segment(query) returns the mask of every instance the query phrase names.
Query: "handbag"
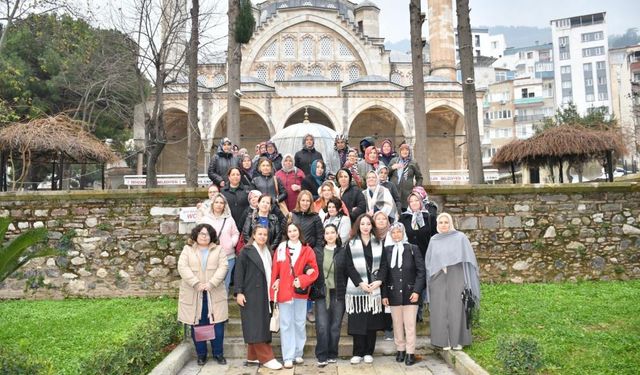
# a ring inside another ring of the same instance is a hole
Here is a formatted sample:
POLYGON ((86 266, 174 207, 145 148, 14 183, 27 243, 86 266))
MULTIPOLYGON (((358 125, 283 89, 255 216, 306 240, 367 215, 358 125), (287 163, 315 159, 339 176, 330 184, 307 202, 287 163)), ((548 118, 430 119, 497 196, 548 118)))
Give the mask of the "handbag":
MULTIPOLYGON (((303 294, 308 294, 309 290, 309 287, 303 288, 294 287, 294 291, 296 294, 300 294, 305 295, 303 294)), ((292 274, 294 276, 294 280, 297 276, 292 265, 290 265, 292 274)), ((308 265, 305 265, 304 270, 303 268, 303 273, 306 273, 307 269, 308 270, 312 268, 308 265)), ((288 241, 287 243, 287 249, 288 247, 288 241)))
MULTIPOLYGON (((282 212, 285 217, 289 215, 289 210, 287 205, 285 201, 280 201, 282 202, 277 202, 280 210, 282 212)), ((279 194, 278 182, 276 177, 275 175, 273 176, 276 195, 276 201, 279 194)))
MULTIPOLYGON (((194 341, 199 342, 213 340, 215 339, 215 324, 207 324, 205 325, 194 325, 194 341)), ((196 309, 196 320, 197 318, 197 307, 196 309)))
POLYGON ((274 301, 272 313, 270 320, 270 331, 274 333, 275 333, 279 332, 280 328, 279 319, 279 309, 277 299, 277 295, 278 291, 276 290, 274 294, 274 301))

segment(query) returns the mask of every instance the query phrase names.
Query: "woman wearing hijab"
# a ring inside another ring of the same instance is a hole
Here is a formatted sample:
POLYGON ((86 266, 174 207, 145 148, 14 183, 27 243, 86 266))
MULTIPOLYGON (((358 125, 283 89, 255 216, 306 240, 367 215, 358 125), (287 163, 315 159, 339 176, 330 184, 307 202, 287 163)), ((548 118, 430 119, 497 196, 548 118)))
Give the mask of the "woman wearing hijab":
POLYGON ((266 152, 260 155, 269 159, 272 163, 274 171, 278 171, 282 168, 282 164, 283 156, 278 152, 277 147, 273 141, 267 141, 265 145, 266 147, 266 152))
POLYGON ((303 142, 302 149, 297 152, 294 157, 295 166, 300 169, 304 172, 306 176, 312 174, 311 169, 311 165, 314 160, 323 160, 323 156, 320 152, 315 149, 315 140, 313 134, 306 134, 303 138, 303 142))
POLYGON ((282 182, 287 193, 286 204, 289 211, 293 210, 296 204, 298 195, 301 190, 301 185, 305 175, 301 170, 294 166, 294 157, 290 154, 285 154, 282 161, 282 168, 276 172, 276 177, 282 182))
POLYGON ((341 168, 336 175, 336 180, 338 184, 340 198, 343 202, 346 208, 350 213, 350 218, 352 222, 356 220, 357 217, 366 212, 366 201, 360 187, 353 181, 351 171, 346 168, 341 168))
POLYGON ((246 154, 242 154, 240 164, 241 180, 241 184, 247 189, 251 189, 252 185, 252 180, 256 173, 254 164, 252 159, 250 155, 246 154))
POLYGON ((378 272, 383 249, 383 244, 376 239, 372 232, 373 228, 373 219, 367 214, 362 214, 355 222, 352 229, 352 236, 346 248, 346 259, 347 273, 350 279, 347 285, 345 300, 345 305, 348 316, 348 334, 353 336, 353 356, 350 364, 358 364, 362 362, 373 363, 373 353, 375 349, 377 331, 382 330, 384 326, 381 299, 380 286, 382 282, 377 280, 375 276, 378 272))
POLYGON ((225 289, 223 281, 227 272, 227 257, 224 250, 218 244, 216 232, 210 224, 198 224, 191 232, 188 244, 184 246, 178 261, 178 269, 181 279, 179 295, 178 314, 179 321, 192 326, 192 336, 196 350, 199 365, 205 365, 207 357, 207 341, 195 341, 194 326, 214 324, 215 339, 211 341, 213 358, 220 364, 227 364, 223 354, 224 324, 228 319, 227 289, 225 289))
POLYGON ((216 231, 219 243, 227 257, 228 263, 228 270, 225 279, 225 285, 228 291, 235 262, 235 247, 239 238, 239 233, 235 221, 231 215, 230 209, 226 199, 221 193, 216 193, 213 197, 210 211, 204 215, 200 216, 196 221, 198 223, 205 223, 211 225, 216 231))
POLYGON ((380 153, 379 158, 380 162, 386 166, 390 166, 391 160, 397 156, 396 152, 394 151, 394 147, 393 142, 389 139, 383 139, 380 149, 380 153))
MULTIPOLYGON (((365 151, 364 158, 358 162, 357 167, 358 175, 362 177, 366 178, 368 172, 377 170, 379 166, 378 152, 375 146, 368 146, 365 151)), ((366 188, 366 180, 365 184, 361 187, 366 188)))
POLYGON ((396 206, 392 196, 388 189, 379 184, 379 177, 375 171, 369 171, 366 175, 366 189, 362 191, 366 201, 366 209, 368 214, 372 215, 379 211, 381 211, 386 214, 390 222, 394 221, 397 215, 396 212, 396 206))
POLYGON ((278 370, 282 368, 282 364, 276 360, 271 346, 272 336, 270 329, 270 317, 272 312, 270 301, 269 286, 271 281, 272 263, 271 253, 267 243, 269 232, 267 228, 261 225, 255 225, 252 230, 250 240, 240 253, 237 260, 234 282, 236 301, 240 307, 241 321, 244 341, 248 344, 247 355, 247 363, 262 365, 269 369, 278 370))
POLYGON ((319 199, 318 190, 323 183, 325 182, 326 178, 326 165, 324 161, 320 159, 321 160, 314 160, 311 164, 310 170, 310 174, 305 177, 302 182, 302 189, 307 190, 311 192, 314 200, 319 199))
POLYGON ((461 296, 465 289, 469 288, 477 307, 480 299, 479 276, 479 269, 473 249, 469 240, 464 233, 455 230, 452 218, 448 213, 441 213, 437 218, 437 234, 432 237, 427 250, 425 260, 427 296, 427 303, 429 303, 430 319, 431 344, 446 350, 461 350, 463 346, 470 345, 472 340, 471 328, 467 321, 467 315, 461 296))
POLYGON ((278 303, 280 311, 280 333, 282 354, 285 368, 292 368, 295 360, 296 365, 304 363, 303 354, 306 338, 306 328, 307 302, 309 295, 309 287, 318 277, 318 267, 314 250, 308 244, 304 243, 304 236, 300 227, 294 223, 288 223, 286 233, 285 240, 279 244, 274 255, 271 279, 271 299, 277 292, 277 298, 274 302, 278 303))
POLYGON ((389 173, 390 169, 385 165, 381 165, 376 172, 378 173, 379 183, 383 186, 388 189, 396 205, 396 208, 399 212, 401 206, 400 197, 399 193, 395 185, 389 181, 389 173))
POLYGON ((349 149, 346 162, 342 166, 347 169, 352 177, 353 182, 359 187, 363 186, 363 182, 361 177, 358 173, 358 152, 354 149, 349 149))
POLYGON ((382 256, 380 269, 377 279, 382 281, 382 302, 384 306, 390 306, 393 324, 394 338, 397 351, 396 362, 404 362, 408 366, 415 364, 416 334, 416 315, 420 302, 420 296, 425 286, 425 272, 424 259, 416 246, 407 242, 403 224, 398 222, 391 225, 390 230, 390 240, 385 247, 382 256))
POLYGON ((399 156, 393 159, 390 166, 390 180, 398 189, 400 196, 400 201, 403 206, 397 208, 399 209, 406 210, 407 199, 414 186, 421 186, 423 183, 423 177, 419 166, 416 161, 412 158, 410 147, 408 144, 402 144, 399 148, 399 156))

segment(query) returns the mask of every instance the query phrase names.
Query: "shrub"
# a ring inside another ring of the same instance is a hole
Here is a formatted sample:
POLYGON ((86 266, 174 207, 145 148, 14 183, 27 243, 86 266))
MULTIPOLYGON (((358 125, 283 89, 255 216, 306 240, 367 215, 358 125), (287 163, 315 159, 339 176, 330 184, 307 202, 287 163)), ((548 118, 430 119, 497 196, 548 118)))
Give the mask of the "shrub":
POLYGON ((499 341, 498 346, 497 358, 501 363, 506 373, 512 375, 524 375, 535 374, 543 367, 543 360, 541 350, 537 341, 533 338, 516 336, 503 339, 499 341))
POLYGON ((122 344, 106 348, 96 353, 96 355, 82 363, 79 373, 86 374, 137 374, 148 373, 152 366, 163 356, 162 349, 168 345, 177 342, 181 333, 181 325, 176 320, 175 312, 167 312, 159 314, 142 327, 128 336, 122 344))
POLYGON ((9 348, 0 346, 0 374, 27 375, 53 375, 54 372, 51 364, 20 352, 14 348, 9 348))

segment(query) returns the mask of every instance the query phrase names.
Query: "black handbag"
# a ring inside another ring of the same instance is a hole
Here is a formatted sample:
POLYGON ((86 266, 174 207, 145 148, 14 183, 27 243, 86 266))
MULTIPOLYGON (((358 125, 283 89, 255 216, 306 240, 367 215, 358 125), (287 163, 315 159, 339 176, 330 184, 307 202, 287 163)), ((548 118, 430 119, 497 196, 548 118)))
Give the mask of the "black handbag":
POLYGON ((464 288, 463 292, 461 293, 461 297, 465 311, 466 319, 466 325, 467 329, 470 329, 475 315, 477 316, 477 307, 476 300, 470 288, 464 288))
MULTIPOLYGON (((294 292, 297 294, 307 294, 309 291, 309 287, 303 288, 294 287, 294 292)), ((313 268, 308 265, 306 265, 303 270, 303 273, 306 273, 307 270, 313 268)), ((296 277, 298 276, 296 275, 293 267, 291 264, 291 270, 295 280, 296 277)))
POLYGON ((309 294, 309 299, 311 300, 315 300, 324 299, 326 296, 326 286, 324 282, 325 281, 318 278, 311 286, 309 294))

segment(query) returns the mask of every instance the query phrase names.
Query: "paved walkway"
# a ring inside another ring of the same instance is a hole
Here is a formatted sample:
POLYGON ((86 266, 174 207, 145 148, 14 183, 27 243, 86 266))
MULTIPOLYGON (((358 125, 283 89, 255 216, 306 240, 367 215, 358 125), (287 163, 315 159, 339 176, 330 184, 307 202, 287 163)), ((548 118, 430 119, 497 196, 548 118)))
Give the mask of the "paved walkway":
POLYGON ((457 373, 436 354, 430 354, 423 357, 421 361, 412 366, 396 363, 394 356, 382 356, 374 357, 374 364, 351 365, 348 359, 340 359, 337 364, 330 364, 323 368, 317 368, 315 358, 305 358, 305 363, 294 367, 294 369, 284 369, 277 371, 270 370, 253 366, 244 366, 244 361, 240 359, 228 359, 228 364, 223 367, 210 359, 205 366, 198 366, 195 357, 186 365, 178 375, 241 375, 268 374, 286 375, 301 374, 346 375, 366 374, 385 375, 419 374, 424 375, 453 375, 457 373))

